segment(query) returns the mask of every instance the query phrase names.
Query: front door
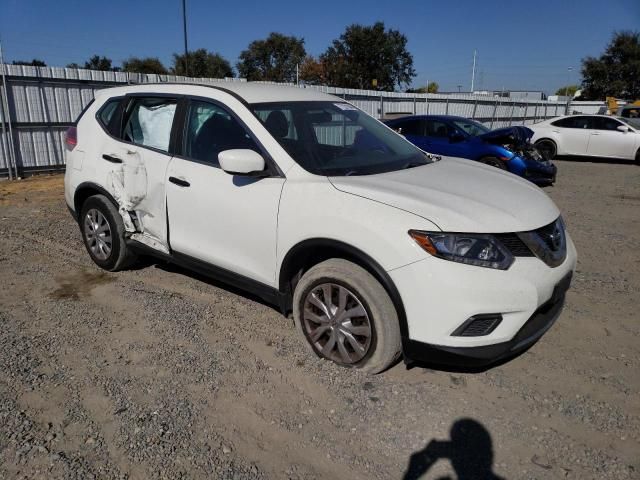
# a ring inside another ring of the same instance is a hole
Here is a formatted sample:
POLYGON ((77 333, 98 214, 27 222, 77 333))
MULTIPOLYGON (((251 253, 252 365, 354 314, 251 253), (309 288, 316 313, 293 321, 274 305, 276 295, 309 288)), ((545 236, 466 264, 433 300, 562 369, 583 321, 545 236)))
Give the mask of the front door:
POLYGON ((275 285, 277 218, 280 197, 285 180, 281 177, 256 178, 231 175, 222 170, 218 162, 218 153, 230 149, 252 149, 263 154, 243 125, 225 107, 213 102, 192 100, 187 112, 183 155, 172 159, 167 174, 167 204, 170 244, 173 251, 271 286, 275 285))
POLYGON ((638 134, 631 130, 625 132, 618 130, 618 127, 627 125, 613 118, 601 117, 594 117, 595 125, 595 129, 591 131, 591 136, 588 148, 588 155, 599 157, 606 157, 626 159, 632 159, 635 157, 636 145, 638 134))

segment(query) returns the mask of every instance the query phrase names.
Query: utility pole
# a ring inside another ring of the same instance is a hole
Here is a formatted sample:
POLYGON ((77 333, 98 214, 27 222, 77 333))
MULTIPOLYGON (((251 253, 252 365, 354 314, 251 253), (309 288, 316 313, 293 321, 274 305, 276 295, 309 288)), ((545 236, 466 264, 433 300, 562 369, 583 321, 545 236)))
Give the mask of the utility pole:
POLYGON ((189 76, 188 65, 188 55, 187 32, 186 9, 185 1, 187 0, 182 0, 183 20, 184 47, 184 58, 185 76, 189 76))
POLYGON ((472 73, 471 82, 471 93, 475 92, 474 91, 475 75, 476 66, 476 62, 477 50, 474 50, 473 61, 472 73))
POLYGON ((296 63, 296 85, 299 86, 299 65, 300 64, 296 63))

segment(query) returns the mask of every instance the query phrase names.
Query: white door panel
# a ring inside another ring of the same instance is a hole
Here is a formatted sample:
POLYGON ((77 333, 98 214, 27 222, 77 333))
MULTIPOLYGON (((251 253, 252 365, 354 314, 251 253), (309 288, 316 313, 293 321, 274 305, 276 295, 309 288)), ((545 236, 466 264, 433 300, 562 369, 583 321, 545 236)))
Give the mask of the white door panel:
POLYGON ((236 176, 228 174, 218 167, 175 157, 171 162, 167 175, 167 204, 171 249, 271 286, 275 286, 276 248, 278 209, 285 178, 257 178, 236 176), (168 179, 177 179, 182 185, 177 185, 168 179))
POLYGON ((623 132, 616 130, 593 130, 589 142, 588 155, 593 156, 609 157, 616 158, 633 159, 635 155, 636 138, 638 134, 634 132, 623 132))
POLYGON ((552 130, 560 137, 562 149, 563 154, 572 155, 586 155, 588 150, 588 146, 590 139, 591 130, 587 129, 569 128, 560 128, 552 130))

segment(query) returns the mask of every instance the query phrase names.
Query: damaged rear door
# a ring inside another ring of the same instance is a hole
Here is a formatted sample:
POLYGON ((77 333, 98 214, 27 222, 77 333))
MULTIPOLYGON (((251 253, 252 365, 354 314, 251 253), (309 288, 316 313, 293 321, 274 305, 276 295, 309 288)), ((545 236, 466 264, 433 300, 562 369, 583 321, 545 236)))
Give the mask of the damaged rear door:
POLYGON ((142 96, 131 96, 127 99, 122 120, 121 141, 114 141, 107 145, 101 158, 113 164, 107 182, 118 205, 127 230, 131 232, 133 238, 156 249, 167 252, 165 176, 171 157, 169 151, 171 135, 178 99, 174 97, 149 94, 142 96))

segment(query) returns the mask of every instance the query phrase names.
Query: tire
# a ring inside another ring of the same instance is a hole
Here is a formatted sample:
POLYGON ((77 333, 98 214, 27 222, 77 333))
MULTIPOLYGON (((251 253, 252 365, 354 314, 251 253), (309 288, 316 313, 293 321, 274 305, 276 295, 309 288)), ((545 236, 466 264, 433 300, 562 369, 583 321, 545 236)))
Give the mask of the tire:
POLYGON ((547 160, 553 160, 557 154, 557 148, 556 144, 551 140, 547 139, 543 139, 535 142, 535 146, 543 157, 547 160))
POLYGON ((640 147, 636 153, 635 158, 635 164, 638 166, 640 166, 640 147))
POLYGON ((381 284, 367 271, 354 263, 341 259, 330 259, 314 266, 304 274, 296 286, 293 298, 293 316, 298 330, 304 337, 308 346, 316 355, 346 367, 358 368, 370 374, 380 373, 390 366, 400 357, 401 345, 398 315, 389 296, 381 284), (331 299, 328 306, 325 300, 327 296, 331 299), (344 316, 345 312, 352 312, 352 316, 344 316), (331 315, 326 314, 327 310, 332 311, 331 315))
POLYGON ((108 271, 116 271, 124 269, 132 264, 137 257, 125 244, 125 229, 123 221, 118 211, 112 202, 105 195, 95 195, 88 198, 82 205, 79 220, 79 224, 85 246, 92 260, 100 267, 108 271))
POLYGON ((505 162, 495 157, 485 157, 481 159, 480 158, 480 162, 486 165, 492 166, 497 168, 501 170, 506 170, 506 166, 505 162))

